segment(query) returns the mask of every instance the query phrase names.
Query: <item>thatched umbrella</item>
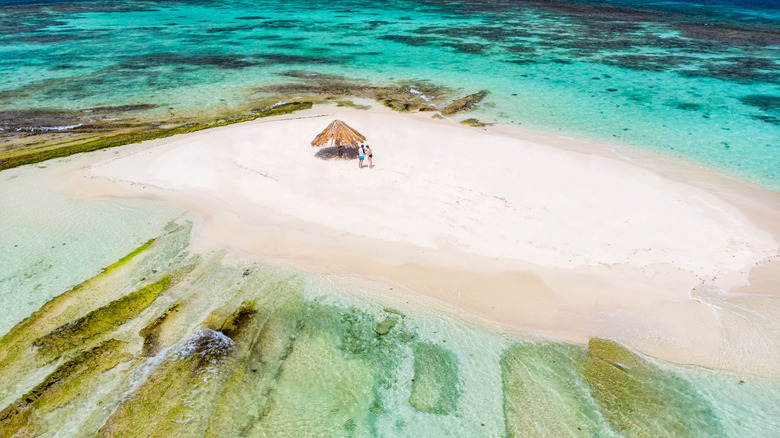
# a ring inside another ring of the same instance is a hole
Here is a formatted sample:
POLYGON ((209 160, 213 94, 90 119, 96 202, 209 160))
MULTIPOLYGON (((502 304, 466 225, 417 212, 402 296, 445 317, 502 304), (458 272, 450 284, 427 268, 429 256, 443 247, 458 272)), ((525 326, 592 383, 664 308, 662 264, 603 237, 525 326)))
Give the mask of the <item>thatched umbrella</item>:
POLYGON ((338 148, 345 146, 357 147, 360 142, 365 142, 366 138, 361 134, 342 121, 338 120, 334 120, 311 142, 312 146, 323 146, 331 142, 338 148))

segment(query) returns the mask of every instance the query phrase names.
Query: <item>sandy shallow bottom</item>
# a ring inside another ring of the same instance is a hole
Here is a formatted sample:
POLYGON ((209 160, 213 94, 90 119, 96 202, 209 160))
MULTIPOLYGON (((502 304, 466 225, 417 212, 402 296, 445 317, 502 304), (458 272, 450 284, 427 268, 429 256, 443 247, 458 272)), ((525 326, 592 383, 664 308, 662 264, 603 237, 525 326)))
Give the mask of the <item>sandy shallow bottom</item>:
POLYGON ((616 340, 642 352, 666 360, 780 378, 780 320, 779 281, 780 195, 687 165, 637 153, 514 128, 492 127, 485 131, 419 115, 399 115, 383 109, 364 111, 326 107, 271 120, 260 120, 81 156, 52 166, 41 183, 80 197, 129 197, 169 201, 197 213, 202 219, 195 232, 195 244, 203 249, 226 248, 278 264, 314 272, 452 312, 501 330, 537 334, 582 343, 595 336, 616 340), (356 161, 318 159, 309 143, 332 119, 341 119, 366 135, 374 151, 374 168, 359 169, 356 161))

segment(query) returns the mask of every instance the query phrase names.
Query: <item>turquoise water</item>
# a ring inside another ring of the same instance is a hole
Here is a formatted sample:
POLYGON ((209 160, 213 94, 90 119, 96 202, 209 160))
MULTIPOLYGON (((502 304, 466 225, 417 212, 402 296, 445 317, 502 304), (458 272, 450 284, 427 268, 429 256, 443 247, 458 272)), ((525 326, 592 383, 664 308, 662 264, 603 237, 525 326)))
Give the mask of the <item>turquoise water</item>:
MULTIPOLYGON (((188 245, 191 225, 182 219, 169 223, 180 213, 155 203, 128 203, 122 200, 82 201, 55 196, 41 187, 14 212, 0 216, 0 228, 13 227, 14 234, 0 234, 0 248, 18 245, 13 258, 3 260, 0 285, 15 285, 2 294, 38 300, 36 304, 16 299, 4 301, 0 350, 0 436, 288 437, 341 436, 363 437, 682 436, 770 436, 780 429, 780 383, 754 377, 666 363, 640 355, 615 343, 594 338, 585 346, 497 333, 464 321, 443 309, 433 309, 408 297, 387 297, 373 287, 355 286, 354 279, 310 274, 272 266, 244 258, 233 259, 222 252, 196 253, 188 245), (66 257, 39 248, 53 238, 34 222, 47 205, 56 205, 63 218, 79 218, 79 228, 52 222, 51 231, 73 249, 66 257), (30 256, 54 267, 28 278, 30 256), (96 242, 111 243, 98 251, 96 242), (101 224, 123 224, 111 230, 101 224)), ((26 195, 36 174, 13 169, 21 174, 8 182, 27 182, 26 195)))
MULTIPOLYGON (((780 428, 780 383, 755 377, 661 362, 598 338, 583 346, 496 333, 465 322, 449 313, 344 284, 344 280, 287 270, 250 260, 228 261, 225 253, 193 253, 189 245, 190 227, 178 209, 148 201, 71 198, 35 183, 47 168, 22 168, 0 172, 0 213, 0 421, 0 436, 425 436, 774 436, 780 428)), ((268 2, 156 1, 0 2, 0 141, 41 128, 68 130, 93 118, 164 120, 182 115, 225 114, 255 100, 261 87, 301 80, 284 73, 302 71, 336 75, 373 84, 427 82, 452 89, 452 97, 487 89, 490 93, 471 117, 633 146, 694 161, 780 191, 780 74, 778 56, 780 10, 772 3, 718 1, 546 1, 314 2, 273 0, 268 2)))
POLYGON ((567 135, 614 142, 686 159, 780 191, 780 12, 774 4, 758 2, 639 1, 434 1, 345 2, 271 1, 261 3, 240 1, 212 2, 101 1, 25 3, 0 1, 0 124, 5 135, 37 125, 48 128, 87 124, 97 108, 144 105, 140 108, 118 108, 108 117, 131 121, 138 117, 170 118, 184 114, 219 114, 252 100, 260 87, 293 81, 279 73, 304 70, 383 84, 408 81, 427 81, 466 94, 485 89, 491 92, 474 116, 486 121, 509 123, 567 135))

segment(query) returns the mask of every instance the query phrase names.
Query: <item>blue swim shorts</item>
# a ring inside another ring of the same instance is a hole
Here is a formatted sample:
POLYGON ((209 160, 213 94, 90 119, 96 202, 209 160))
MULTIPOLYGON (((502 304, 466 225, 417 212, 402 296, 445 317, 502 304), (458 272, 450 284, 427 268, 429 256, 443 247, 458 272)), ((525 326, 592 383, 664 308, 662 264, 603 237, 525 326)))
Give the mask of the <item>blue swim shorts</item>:
POLYGON ((364 161, 364 156, 359 156, 359 160, 362 161, 364 161))

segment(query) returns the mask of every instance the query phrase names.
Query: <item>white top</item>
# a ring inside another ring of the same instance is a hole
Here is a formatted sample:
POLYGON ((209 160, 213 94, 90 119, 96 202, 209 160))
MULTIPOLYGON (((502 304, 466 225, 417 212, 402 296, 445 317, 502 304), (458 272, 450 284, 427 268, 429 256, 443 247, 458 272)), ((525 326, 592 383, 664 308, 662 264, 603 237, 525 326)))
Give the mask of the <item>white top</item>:
POLYGON ((365 152, 363 147, 359 147, 361 148, 358 148, 358 152, 359 156, 364 156, 365 152))

